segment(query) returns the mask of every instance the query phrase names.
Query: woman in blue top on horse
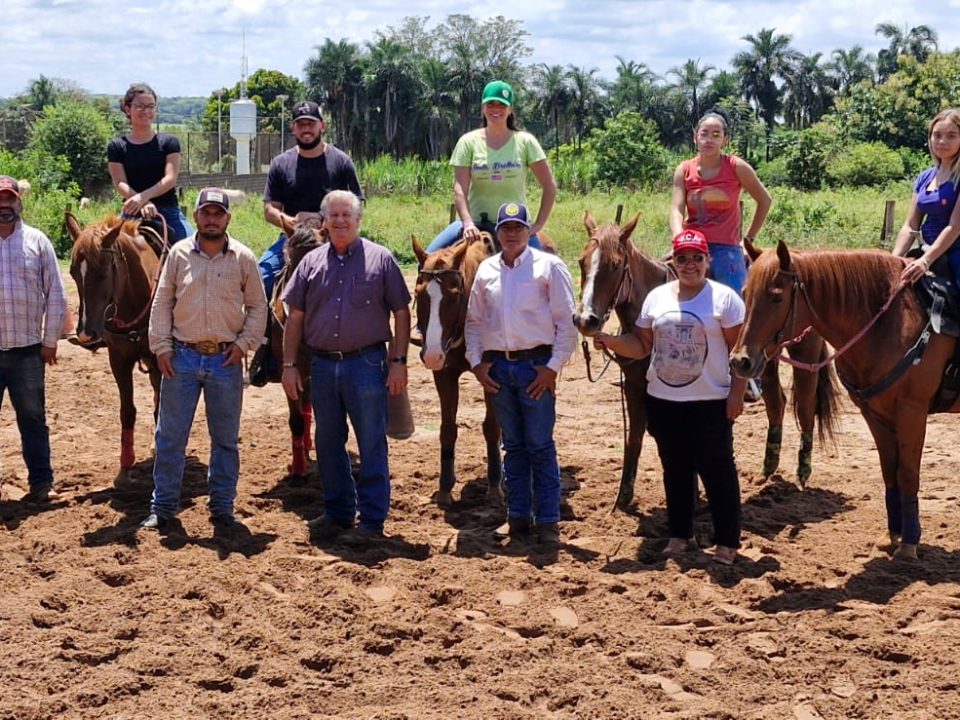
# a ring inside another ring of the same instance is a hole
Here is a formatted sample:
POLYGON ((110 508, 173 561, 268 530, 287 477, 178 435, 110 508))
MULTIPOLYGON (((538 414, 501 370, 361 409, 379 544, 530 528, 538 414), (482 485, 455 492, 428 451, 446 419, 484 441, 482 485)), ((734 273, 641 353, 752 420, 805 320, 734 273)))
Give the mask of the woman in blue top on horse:
POLYGON ((915 182, 913 195, 906 219, 896 238, 893 250, 894 255, 905 256, 912 246, 915 235, 919 231, 922 242, 923 254, 906 265, 901 278, 914 282, 924 275, 939 257, 946 256, 954 281, 960 281, 960 246, 955 242, 960 232, 960 205, 957 201, 960 178, 960 109, 950 108, 938 113, 929 124, 928 145, 935 164, 921 173, 915 182))

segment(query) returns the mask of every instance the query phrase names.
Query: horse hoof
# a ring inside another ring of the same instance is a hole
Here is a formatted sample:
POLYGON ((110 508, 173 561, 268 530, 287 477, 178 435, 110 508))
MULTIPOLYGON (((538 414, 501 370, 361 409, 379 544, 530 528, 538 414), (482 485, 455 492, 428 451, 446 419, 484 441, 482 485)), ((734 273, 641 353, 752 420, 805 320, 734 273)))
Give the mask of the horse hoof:
POLYGON ((488 488, 487 495, 487 500, 490 505, 497 506, 501 506, 504 504, 505 496, 501 485, 493 485, 488 488))
POLYGON ((451 491, 437 491, 434 496, 434 501, 439 508, 446 510, 451 509, 453 505, 453 499, 451 491))
POLYGON ((917 552, 917 545, 909 543, 901 543, 894 553, 894 557, 899 559, 916 560, 918 559, 917 552))
POLYGON ((900 545, 900 536, 892 533, 884 532, 879 536, 874 544, 877 549, 888 552, 898 549, 900 545))

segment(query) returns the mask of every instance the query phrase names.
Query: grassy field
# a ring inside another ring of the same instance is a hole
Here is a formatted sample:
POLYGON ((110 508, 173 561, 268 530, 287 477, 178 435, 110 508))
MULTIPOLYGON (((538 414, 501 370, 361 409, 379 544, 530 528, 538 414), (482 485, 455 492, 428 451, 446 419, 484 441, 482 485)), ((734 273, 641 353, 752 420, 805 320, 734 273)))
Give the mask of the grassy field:
MULTIPOLYGON (((900 225, 906 212, 910 189, 906 182, 888 189, 865 188, 807 193, 781 188, 773 188, 774 205, 758 240, 759 246, 770 246, 782 239, 792 247, 807 248, 833 247, 842 248, 878 247, 885 200, 896 200, 896 228, 900 225)), ((669 247, 668 213, 669 193, 609 193, 593 192, 585 195, 561 193, 546 229, 559 246, 561 255, 573 269, 586 237, 583 225, 584 212, 589 210, 598 222, 613 221, 618 205, 623 205, 624 222, 639 212, 640 220, 633 238, 643 249, 656 256, 669 247)), ((448 222, 451 197, 444 195, 421 197, 397 194, 378 194, 368 200, 362 225, 363 235, 391 248, 404 266, 414 263, 410 242, 411 235, 416 235, 425 245, 448 222)), ((258 254, 275 239, 277 230, 263 221, 260 197, 252 196, 245 203, 234 207, 230 231, 258 254)), ((95 204, 75 212, 85 225, 119 209, 119 203, 95 204)), ((187 207, 192 209, 196 190, 186 194, 187 207)), ((752 202, 747 200, 745 223, 753 211, 752 202)), ((531 207, 537 207, 538 197, 531 197, 531 207)), ((29 206, 26 213, 29 223, 29 206)))

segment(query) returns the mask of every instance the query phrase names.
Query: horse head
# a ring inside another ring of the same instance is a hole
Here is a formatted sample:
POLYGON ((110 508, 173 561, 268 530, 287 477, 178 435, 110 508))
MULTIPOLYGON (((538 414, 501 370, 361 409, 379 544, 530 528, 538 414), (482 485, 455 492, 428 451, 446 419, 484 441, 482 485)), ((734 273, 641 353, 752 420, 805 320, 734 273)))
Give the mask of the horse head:
POLYGON ((615 222, 598 226, 588 210, 583 218, 588 238, 579 259, 581 282, 581 300, 573 321, 583 336, 592 336, 601 330, 613 309, 627 300, 630 290, 630 256, 633 249, 630 237, 639 219, 639 213, 621 229, 615 222))
POLYGON ((758 252, 754 258, 744 291, 746 310, 745 318, 738 342, 730 357, 730 368, 737 376, 750 378, 759 376, 768 360, 778 354, 784 341, 789 340, 804 320, 798 317, 797 288, 797 276, 795 264, 785 243, 779 241, 776 252, 758 252))
POLYGON ((67 229, 74 241, 71 254, 70 273, 78 287, 79 305, 79 318, 77 324, 77 343, 91 348, 98 345, 111 324, 114 331, 121 331, 145 321, 150 302, 151 279, 149 273, 156 268, 158 260, 153 250, 138 234, 138 222, 125 221, 112 216, 101 222, 82 227, 74 216, 68 212, 65 217, 67 229), (120 317, 136 316, 136 323, 125 323, 120 317))
POLYGON ((463 346, 467 304, 477 266, 490 253, 486 243, 460 241, 452 246, 430 253, 426 252, 414 236, 410 242, 420 268, 415 287, 415 298, 417 325, 423 337, 421 357, 426 367, 433 371, 442 370, 447 360, 448 353, 463 346))

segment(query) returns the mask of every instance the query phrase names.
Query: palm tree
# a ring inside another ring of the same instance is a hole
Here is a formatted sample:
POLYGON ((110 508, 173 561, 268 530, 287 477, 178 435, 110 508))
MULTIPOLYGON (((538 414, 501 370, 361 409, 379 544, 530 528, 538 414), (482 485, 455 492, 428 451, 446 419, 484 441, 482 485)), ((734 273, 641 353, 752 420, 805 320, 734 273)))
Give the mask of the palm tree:
POLYGON ((938 45, 938 36, 935 30, 926 25, 919 25, 911 28, 907 24, 901 27, 891 23, 878 23, 875 28, 875 34, 880 35, 889 40, 888 48, 879 51, 877 61, 877 69, 880 80, 884 81, 897 70, 897 58, 901 55, 912 56, 920 62, 925 62, 932 52, 936 52, 938 45))
POLYGON ((792 128, 801 129, 808 127, 818 120, 826 111, 832 102, 832 94, 825 67, 820 63, 821 52, 808 56, 799 54, 786 72, 785 79, 785 91, 784 114, 792 128))
POLYGON ((716 69, 713 65, 700 66, 700 58, 695 59, 689 59, 681 66, 675 67, 668 70, 667 74, 677 76, 677 83, 673 86, 690 99, 692 123, 696 123, 701 116, 700 96, 711 72, 716 69))
POLYGON ((874 66, 877 60, 871 53, 864 53, 863 46, 856 45, 847 50, 841 48, 835 49, 831 54, 831 60, 825 67, 835 89, 838 94, 844 94, 854 85, 864 80, 872 80, 874 76, 874 66))
POLYGON ((315 46, 317 55, 308 59, 304 67, 308 96, 320 99, 330 115, 334 118, 336 144, 343 148, 348 147, 348 139, 351 134, 348 120, 351 101, 361 79, 359 75, 359 62, 360 56, 358 46, 345 39, 335 42, 327 38, 322 46, 315 46))
POLYGON ((369 66, 372 72, 367 83, 371 96, 377 97, 382 103, 380 109, 382 114, 385 146, 396 158, 403 155, 402 136, 398 136, 401 95, 412 96, 411 88, 419 84, 414 63, 408 49, 397 41, 387 38, 381 38, 375 43, 368 44, 369 52, 369 66))
POLYGON ((572 96, 568 83, 567 73, 561 65, 552 65, 540 64, 536 68, 538 102, 546 115, 550 117, 553 125, 555 141, 554 145, 556 157, 559 158, 561 117, 566 111, 572 96))
POLYGON ((426 58, 420 64, 420 77, 423 88, 423 99, 427 106, 421 109, 425 116, 426 134, 426 148, 428 157, 434 160, 439 160, 443 153, 444 133, 445 128, 452 127, 456 116, 456 98, 453 92, 448 68, 442 61, 432 58, 426 58))
POLYGON ((581 148, 582 138, 586 130, 586 118, 595 111, 601 87, 595 76, 598 71, 595 67, 589 69, 568 65, 567 77, 569 80, 576 131, 576 147, 579 152, 581 148))
POLYGON ((753 103, 759 115, 764 121, 770 134, 773 130, 777 114, 780 110, 782 91, 777 85, 777 79, 783 80, 797 54, 790 46, 791 35, 775 35, 774 29, 763 28, 756 36, 748 34, 741 38, 751 44, 751 49, 737 54, 733 60, 734 67, 741 77, 742 91, 745 98, 753 103))
POLYGON ((618 61, 617 72, 617 77, 612 86, 611 91, 612 103, 616 112, 626 109, 642 112, 653 91, 653 83, 657 77, 644 63, 637 63, 631 60, 627 60, 620 56, 616 56, 618 61))

